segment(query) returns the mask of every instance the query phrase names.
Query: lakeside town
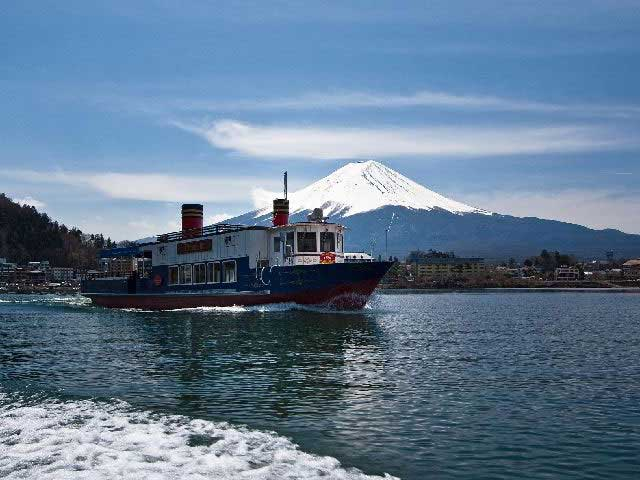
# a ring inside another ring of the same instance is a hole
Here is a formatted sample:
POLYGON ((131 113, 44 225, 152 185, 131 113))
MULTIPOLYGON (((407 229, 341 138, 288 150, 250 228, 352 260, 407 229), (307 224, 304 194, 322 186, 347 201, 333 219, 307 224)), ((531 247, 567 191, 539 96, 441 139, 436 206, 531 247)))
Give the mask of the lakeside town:
MULTIPOLYGON (((618 254, 611 248, 589 258, 583 255, 555 251, 551 248, 519 258, 488 259, 477 256, 460 256, 451 251, 439 251, 434 249, 406 251, 403 255, 390 257, 377 252, 373 249, 369 252, 344 252, 344 262, 370 262, 385 259, 393 260, 394 264, 380 283, 380 289, 471 289, 494 288, 640 288, 640 257, 629 255, 629 249, 618 254)), ((128 278, 135 272, 138 277, 150 275, 150 260, 133 256, 112 256, 113 248, 124 249, 135 246, 137 242, 125 241, 116 242, 101 234, 87 234, 76 228, 68 228, 30 206, 21 205, 0 193, 0 293, 78 293, 82 279, 110 278, 128 278)))
MULTIPOLYGON (((585 261, 579 261, 569 255, 544 250, 538 255, 519 261, 512 258, 505 262, 489 262, 479 257, 458 257, 454 252, 424 251, 411 251, 404 259, 392 258, 394 265, 381 282, 380 289, 471 289, 494 288, 640 288, 640 258, 628 259, 616 259, 613 252, 605 252, 604 258, 585 261)), ((135 272, 144 276, 149 268, 144 258, 123 257, 96 258, 94 268, 76 268, 52 264, 49 260, 32 261, 20 264, 0 257, 0 293, 78 293, 82 278, 127 278, 135 272)), ((371 255, 363 252, 345 253, 345 262, 369 262, 375 260, 371 255)))

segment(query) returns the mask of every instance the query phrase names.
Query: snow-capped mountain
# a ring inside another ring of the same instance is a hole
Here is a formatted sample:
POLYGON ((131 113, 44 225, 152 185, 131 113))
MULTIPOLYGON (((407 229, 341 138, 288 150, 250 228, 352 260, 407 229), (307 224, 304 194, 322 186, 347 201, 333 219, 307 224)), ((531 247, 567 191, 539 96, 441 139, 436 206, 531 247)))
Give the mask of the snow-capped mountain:
MULTIPOLYGON (((427 210, 440 209, 456 214, 477 213, 490 215, 492 213, 450 199, 430 190, 376 161, 371 160, 349 163, 327 176, 304 188, 290 194, 289 198, 292 214, 309 211, 321 206, 326 217, 346 217, 388 206, 398 206, 416 210, 427 210)), ((271 214, 271 202, 254 213, 256 218, 271 214)))
MULTIPOLYGON (((410 250, 431 248, 443 251, 452 251, 461 256, 480 256, 492 260, 503 260, 512 257, 519 259, 538 254, 542 249, 555 250, 576 255, 580 258, 603 258, 606 251, 613 251, 617 257, 640 257, 640 235, 627 234, 616 230, 595 230, 573 224, 530 217, 522 218, 493 213, 449 199, 422 186, 378 162, 367 161, 350 163, 312 184, 289 195, 292 222, 303 221, 314 208, 322 207, 325 217, 349 227, 345 247, 351 251, 367 251, 376 255, 404 257, 410 250)), ((225 221, 232 224, 271 225, 272 207, 270 198, 265 207, 225 221)))

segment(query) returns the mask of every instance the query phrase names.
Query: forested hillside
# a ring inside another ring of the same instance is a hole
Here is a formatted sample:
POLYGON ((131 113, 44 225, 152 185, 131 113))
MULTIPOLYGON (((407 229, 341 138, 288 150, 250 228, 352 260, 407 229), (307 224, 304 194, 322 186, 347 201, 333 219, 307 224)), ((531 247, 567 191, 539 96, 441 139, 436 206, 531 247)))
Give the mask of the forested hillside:
POLYGON ((39 212, 32 206, 23 206, 13 201, 4 194, 0 194, 0 257, 5 257, 9 261, 21 264, 30 261, 49 260, 52 266, 66 266, 78 268, 90 268, 95 266, 98 249, 111 247, 112 243, 110 239, 105 240, 102 235, 86 235, 77 228, 69 228, 50 219, 48 215, 39 212))

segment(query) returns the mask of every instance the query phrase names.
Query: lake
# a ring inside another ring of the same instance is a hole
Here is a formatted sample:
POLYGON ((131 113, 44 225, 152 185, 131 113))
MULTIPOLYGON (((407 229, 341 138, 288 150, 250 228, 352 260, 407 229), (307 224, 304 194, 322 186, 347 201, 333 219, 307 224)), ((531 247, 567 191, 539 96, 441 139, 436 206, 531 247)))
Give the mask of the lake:
POLYGON ((91 306, 81 297, 0 295, 0 478, 350 478, 395 477, 407 479, 438 478, 635 478, 640 470, 640 294, 595 292, 494 292, 475 293, 379 294, 360 312, 332 312, 281 305, 258 308, 210 308, 165 312, 108 310, 91 306))

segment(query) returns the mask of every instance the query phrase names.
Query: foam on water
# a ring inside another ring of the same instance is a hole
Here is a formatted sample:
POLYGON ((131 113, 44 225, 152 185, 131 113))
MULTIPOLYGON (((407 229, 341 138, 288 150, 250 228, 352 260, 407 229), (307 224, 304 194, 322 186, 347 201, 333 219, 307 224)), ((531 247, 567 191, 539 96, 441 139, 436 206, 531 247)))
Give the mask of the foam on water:
MULTIPOLYGON (((318 306, 297 304, 292 302, 247 306, 238 305, 222 307, 212 307, 208 306, 189 308, 182 308, 166 310, 172 312, 211 313, 227 313, 231 314, 252 312, 263 313, 272 313, 292 311, 307 311, 317 313, 346 314, 361 313, 379 313, 379 307, 376 294, 369 299, 369 301, 362 310, 347 310, 337 309, 330 306, 318 306)), ((43 295, 4 295, 0 300, 0 304, 23 304, 57 306, 101 308, 92 304, 91 299, 80 295, 56 295, 47 294, 43 295)), ((134 308, 117 309, 124 312, 141 313, 158 313, 153 310, 134 308)))
POLYGON ((42 295, 36 294, 17 294, 15 295, 9 294, 0 299, 0 303, 17 304, 54 305, 77 306, 82 307, 91 306, 92 304, 90 299, 79 295, 60 295, 46 294, 42 295))
MULTIPOLYGON (((309 454, 301 451, 289 440, 276 434, 181 416, 169 416, 136 410, 124 402, 63 401, 22 397, 0 393, 0 478, 85 479, 143 478, 148 479, 182 478, 195 479, 215 478, 220 479, 242 478, 253 479, 365 479, 382 477, 369 476, 358 470, 343 468, 337 459, 309 454)), ((385 474, 386 479, 396 478, 385 474)))
POLYGON ((276 304, 270 304, 250 306, 245 306, 237 305, 222 307, 207 306, 202 307, 172 309, 171 312, 178 312, 182 311, 193 312, 223 312, 233 313, 256 312, 281 312, 293 310, 300 307, 294 303, 280 303, 276 304))
MULTIPOLYGON (((318 313, 344 314, 363 313, 367 313, 371 312, 372 308, 368 303, 363 310, 338 310, 329 306, 323 306, 303 305, 290 302, 282 303, 247 306, 236 305, 220 307, 210 306, 171 309, 164 311, 171 312, 211 313, 228 313, 232 314, 239 313, 255 312, 262 313, 272 313, 294 311, 306 311, 318 313)), ((144 313, 154 312, 151 310, 141 309, 133 308, 120 309, 120 311, 144 313)))

